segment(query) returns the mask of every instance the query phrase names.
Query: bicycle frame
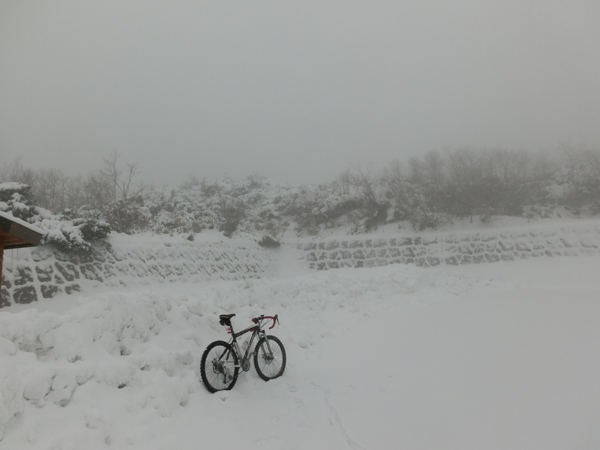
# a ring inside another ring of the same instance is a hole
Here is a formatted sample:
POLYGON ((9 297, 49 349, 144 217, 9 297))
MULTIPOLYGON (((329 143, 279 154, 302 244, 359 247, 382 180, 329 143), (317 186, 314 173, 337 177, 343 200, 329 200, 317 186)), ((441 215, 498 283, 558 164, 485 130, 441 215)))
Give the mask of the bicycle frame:
POLYGON ((213 393, 218 391, 231 389, 236 383, 240 369, 245 372, 250 371, 252 358, 258 376, 265 381, 280 377, 285 369, 286 363, 286 354, 284 346, 278 338, 267 334, 266 328, 269 320, 273 321, 271 329, 279 322, 277 315, 271 316, 262 315, 251 319, 254 324, 238 332, 233 331, 231 319, 236 314, 220 314, 219 319, 220 325, 226 327, 226 331, 231 337, 228 343, 219 339, 209 344, 203 354, 200 363, 200 374, 203 383, 209 392, 213 393), (239 342, 241 337, 249 334, 248 345, 245 349, 239 342))
MULTIPOLYGON (((232 325, 229 325, 226 329, 227 333, 232 336, 229 343, 237 354, 239 363, 236 367, 241 367, 242 361, 244 359, 248 359, 251 353, 252 346, 257 335, 259 336, 257 343, 261 339, 265 339, 268 351, 272 352, 269 341, 266 337, 267 336, 266 331, 262 328, 260 321, 253 325, 237 333, 233 331, 232 325), (239 345, 237 338, 251 331, 252 334, 248 343, 248 346, 243 353, 239 345)), ((275 325, 278 319, 277 315, 273 317, 269 316, 266 317, 262 316, 261 319, 269 319, 273 320, 273 325, 268 329, 272 329, 275 325)))

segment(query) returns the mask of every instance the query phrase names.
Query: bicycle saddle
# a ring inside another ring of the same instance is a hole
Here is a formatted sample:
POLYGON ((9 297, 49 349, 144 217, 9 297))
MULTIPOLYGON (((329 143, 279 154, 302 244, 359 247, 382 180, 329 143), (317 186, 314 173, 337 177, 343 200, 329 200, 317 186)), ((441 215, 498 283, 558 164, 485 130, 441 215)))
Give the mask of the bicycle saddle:
POLYGON ((226 325, 231 326, 231 318, 235 316, 237 314, 223 314, 219 316, 220 322, 221 325, 224 326, 226 325))

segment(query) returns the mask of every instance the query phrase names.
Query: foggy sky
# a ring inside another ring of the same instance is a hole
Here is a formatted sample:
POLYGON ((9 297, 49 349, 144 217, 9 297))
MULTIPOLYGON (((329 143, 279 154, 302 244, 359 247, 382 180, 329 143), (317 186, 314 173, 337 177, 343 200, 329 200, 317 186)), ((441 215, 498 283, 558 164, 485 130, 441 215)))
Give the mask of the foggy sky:
POLYGON ((24 165, 34 168, 59 168, 72 175, 100 167, 102 158, 117 148, 124 162, 139 162, 145 181, 176 186, 189 175, 216 179, 261 174, 278 181, 305 183, 332 181, 349 163, 372 161, 378 166, 445 147, 497 147, 517 149, 552 149, 566 140, 600 149, 600 2, 596 0, 472 0, 368 1, 362 0, 182 1, 135 0, 59 1, 0 0, 0 165, 21 155, 24 165))

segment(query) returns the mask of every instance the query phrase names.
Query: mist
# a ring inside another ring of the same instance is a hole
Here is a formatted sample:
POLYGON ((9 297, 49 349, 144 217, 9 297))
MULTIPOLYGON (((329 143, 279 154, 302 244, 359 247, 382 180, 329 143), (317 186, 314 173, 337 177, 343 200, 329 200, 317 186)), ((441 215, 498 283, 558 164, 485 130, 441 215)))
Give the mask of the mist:
POLYGON ((468 0, 458 2, 332 1, 181 2, 137 1, 78 2, 73 0, 46 2, 4 0, 0 8, 0 163, 19 157, 28 168, 58 168, 69 174, 84 173, 115 149, 126 161, 139 162, 143 178, 157 184, 178 185, 191 175, 201 178, 244 177, 258 173, 276 181, 319 183, 331 180, 350 163, 371 162, 378 166, 450 147, 525 149, 552 149, 570 140, 589 148, 599 148, 600 80, 600 4, 596 1, 529 0, 491 4, 468 0))

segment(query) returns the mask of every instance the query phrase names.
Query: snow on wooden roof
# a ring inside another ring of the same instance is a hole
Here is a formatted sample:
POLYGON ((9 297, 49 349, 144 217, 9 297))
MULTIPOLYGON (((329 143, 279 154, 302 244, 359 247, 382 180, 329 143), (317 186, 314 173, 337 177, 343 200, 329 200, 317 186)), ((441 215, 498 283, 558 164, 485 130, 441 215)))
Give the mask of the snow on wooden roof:
POLYGON ((42 237, 45 233, 38 228, 24 221, 4 212, 0 211, 0 243, 3 243, 4 249, 27 247, 38 245, 42 237))

